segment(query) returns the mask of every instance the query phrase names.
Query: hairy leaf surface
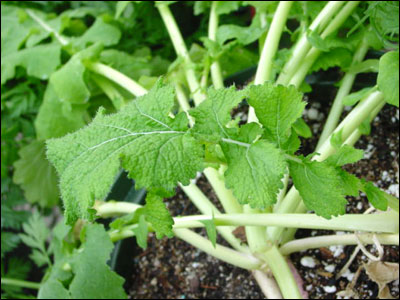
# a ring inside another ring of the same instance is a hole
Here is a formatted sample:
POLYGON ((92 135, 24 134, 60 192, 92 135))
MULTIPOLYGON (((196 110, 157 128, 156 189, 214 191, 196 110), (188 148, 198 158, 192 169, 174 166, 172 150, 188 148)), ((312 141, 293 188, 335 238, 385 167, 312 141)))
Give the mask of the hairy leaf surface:
POLYGON ((168 116, 174 103, 174 95, 172 87, 163 86, 159 83, 152 91, 127 105, 123 110, 116 114, 106 116, 100 111, 94 120, 89 126, 63 138, 48 141, 48 157, 55 166, 60 176, 60 188, 66 211, 66 218, 68 223, 74 222, 78 217, 92 219, 93 215, 91 208, 95 199, 101 199, 106 196, 121 166, 129 172, 129 176, 135 180, 138 188, 144 187, 153 192, 169 195, 173 195, 175 186, 180 182, 185 185, 203 168, 203 147, 187 132, 188 126, 188 120, 184 113, 179 114, 173 119, 168 116))

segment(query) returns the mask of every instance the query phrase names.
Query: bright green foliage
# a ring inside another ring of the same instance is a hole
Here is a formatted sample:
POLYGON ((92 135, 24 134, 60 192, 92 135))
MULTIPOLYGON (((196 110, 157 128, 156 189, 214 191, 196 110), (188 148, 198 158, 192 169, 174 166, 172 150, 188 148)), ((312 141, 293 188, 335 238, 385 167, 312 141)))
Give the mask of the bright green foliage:
POLYGON ((388 103, 399 107, 399 51, 393 51, 385 54, 381 57, 379 65, 379 70, 378 77, 377 81, 379 90, 384 94, 385 99, 388 103))
POLYGON ((63 136, 68 133, 73 132, 83 127, 85 124, 84 118, 86 114, 86 105, 77 105, 66 102, 62 102, 55 92, 52 85, 48 85, 44 95, 44 98, 35 121, 35 126, 37 137, 40 140, 59 137, 63 136))
POLYGON ((118 28, 105 22, 103 17, 98 17, 93 25, 81 36, 75 39, 72 39, 71 42, 76 49, 84 49, 88 44, 95 43, 101 43, 105 46, 109 46, 117 44, 121 36, 121 32, 118 28))
POLYGON ((61 46, 51 44, 49 45, 40 45, 32 48, 28 48, 15 52, 9 53, 3 56, 1 62, 1 84, 3 84, 9 79, 13 78, 15 75, 15 68, 18 66, 25 68, 28 75, 44 80, 49 78, 50 76, 60 64, 61 46))
MULTIPOLYGON (((217 14, 221 15, 222 14, 228 14, 238 9, 241 3, 240 2, 242 1, 218 1, 216 8, 216 10, 217 14)), ((197 15, 204 13, 207 13, 211 7, 211 5, 213 1, 196 1, 194 4, 194 14, 197 15)))
POLYGON ((186 132, 188 121, 184 113, 178 114, 174 120, 168 116, 174 103, 174 94, 172 88, 158 84, 154 89, 144 96, 134 101, 117 114, 106 116, 100 110, 94 120, 88 127, 60 139, 48 141, 48 157, 55 166, 60 176, 60 185, 66 211, 66 219, 68 223, 72 223, 79 217, 93 219, 93 213, 91 209, 95 199, 104 199, 122 163, 122 167, 129 171, 129 176, 135 179, 138 188, 144 187, 153 192, 171 195, 178 181, 186 185, 203 166, 203 150, 200 144, 186 132))
POLYGON ((227 89, 209 89, 207 93, 207 100, 194 109, 190 110, 190 115, 195 118, 194 132, 209 135, 213 135, 225 137, 229 137, 229 130, 225 127, 230 120, 231 122, 231 117, 230 113, 232 109, 236 107, 244 97, 245 95, 242 91, 237 92, 233 86, 227 89))
POLYGON ((82 246, 82 251, 73 257, 71 264, 75 276, 70 285, 69 290, 72 298, 75 299, 126 299, 126 295, 122 286, 124 279, 115 273, 111 271, 109 267, 106 263, 114 246, 102 225, 93 224, 86 227, 84 232, 85 236, 85 240, 82 246))
POLYGON ((102 44, 96 44, 75 54, 65 65, 51 76, 50 81, 50 85, 52 85, 56 94, 62 102, 67 102, 81 104, 87 102, 90 96, 90 93, 85 81, 84 77, 86 69, 83 63, 83 60, 97 57, 100 53, 102 49, 102 44))
POLYGON ((334 167, 325 162, 312 161, 307 158, 303 158, 301 163, 289 161, 289 170, 293 180, 294 185, 298 191, 308 209, 314 210, 316 214, 325 218, 329 219, 333 216, 337 216, 345 213, 345 206, 347 202, 344 196, 344 192, 341 186, 341 179, 338 175, 334 167))
POLYGON ((159 239, 163 238, 164 235, 170 238, 173 236, 172 227, 174 223, 172 218, 168 211, 162 198, 156 195, 148 194, 146 198, 146 203, 144 207, 143 213, 147 222, 149 222, 156 233, 156 237, 159 239))
POLYGON ((351 196, 355 197, 359 195, 359 191, 362 187, 361 180, 354 175, 347 172, 340 168, 336 168, 337 173, 341 179, 341 186, 343 187, 345 194, 351 196))
POLYGON ((221 46, 227 41, 233 39, 237 40, 238 43, 244 45, 248 45, 256 40, 266 31, 267 27, 261 28, 260 18, 258 14, 253 18, 251 25, 247 27, 244 27, 236 25, 228 24, 230 25, 222 25, 218 27, 216 40, 221 46))
POLYGON ((364 88, 356 92, 350 94, 343 98, 343 104, 346 105, 350 106, 354 105, 370 93, 373 88, 369 87, 365 88, 364 88))
POLYGON ((313 135, 312 134, 310 127, 307 124, 302 118, 298 118, 293 124, 293 128, 298 135, 303 137, 305 138, 309 138, 313 135))
POLYGON ((363 191, 367 196, 370 203, 377 209, 384 211, 388 210, 387 209, 388 202, 384 192, 382 191, 371 182, 363 182, 364 184, 362 189, 363 191))
POLYGON ((228 163, 228 168, 225 174, 226 186, 231 189, 241 204, 250 204, 251 207, 258 208, 264 208, 275 203, 278 190, 283 187, 281 180, 286 170, 286 164, 281 151, 272 144, 264 140, 260 140, 246 147, 241 145, 226 143, 222 143, 222 148, 227 159, 228 163))
POLYGON ((312 66, 308 72, 311 73, 321 70, 325 71, 333 67, 339 67, 343 70, 347 70, 350 66, 352 61, 352 53, 350 50, 343 48, 336 48, 338 49, 333 49, 328 52, 322 52, 312 66))
POLYGON ((1 257, 3 260, 4 254, 11 251, 17 247, 20 241, 20 240, 19 236, 12 232, 1 232, 1 257))
POLYGON ((32 143, 24 147, 19 151, 20 159, 14 163, 15 170, 13 179, 15 183, 19 184, 24 191, 26 199, 31 203, 37 203, 43 207, 52 207, 58 202, 59 194, 57 184, 57 177, 54 168, 46 158, 45 153, 45 143, 42 141, 33 141, 32 143))
POLYGON ((59 233, 55 232, 55 236, 52 242, 53 243, 57 254, 55 263, 47 280, 44 282, 39 291, 38 298, 45 299, 126 299, 126 295, 122 286, 124 279, 115 273, 111 271, 107 264, 113 245, 103 226, 96 224, 89 224, 84 227, 81 235, 84 240, 82 245, 77 251, 68 254, 67 250, 62 240, 66 232, 62 227, 59 233), (71 272, 65 271, 65 266, 66 262, 71 268, 71 272), (70 282, 69 286, 65 286, 60 282, 70 282))
POLYGON ((29 257, 39 266, 46 264, 50 264, 49 255, 47 251, 46 245, 46 241, 49 236, 49 230, 46 225, 43 218, 36 212, 30 218, 27 223, 23 223, 23 228, 25 233, 19 235, 23 243, 32 248, 32 253, 29 257))
POLYGON ((298 92, 294 86, 286 87, 280 85, 275 87, 272 83, 267 83, 262 85, 251 86, 248 90, 249 104, 254 108, 259 121, 264 127, 266 131, 265 135, 266 139, 274 143, 280 147, 289 139, 291 127, 301 115, 306 103, 302 101, 302 94, 298 92))
POLYGON ((349 164, 354 163, 362 159, 364 154, 363 150, 357 149, 351 146, 348 145, 344 145, 338 149, 334 154, 329 157, 328 157, 326 161, 330 164, 334 166, 342 166, 346 164, 349 164))
POLYGON ((147 247, 148 223, 145 221, 145 217, 144 215, 140 215, 139 217, 139 221, 137 223, 138 226, 137 227, 133 229, 133 231, 135 235, 137 244, 143 249, 146 249, 147 247))
POLYGON ((215 224, 213 220, 201 220, 203 221, 199 221, 204 224, 206 229, 207 235, 214 248, 216 247, 216 241, 217 235, 216 228, 215 224))

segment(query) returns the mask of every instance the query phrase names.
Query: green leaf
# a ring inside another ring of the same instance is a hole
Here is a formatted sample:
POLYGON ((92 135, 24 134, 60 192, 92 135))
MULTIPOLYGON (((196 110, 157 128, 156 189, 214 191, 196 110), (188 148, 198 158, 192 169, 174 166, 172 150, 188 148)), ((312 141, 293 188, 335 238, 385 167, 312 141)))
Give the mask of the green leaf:
POLYGON ((146 198, 146 202, 143 213, 144 213, 146 221, 149 222, 156 233, 156 237, 159 239, 163 238, 164 235, 170 238, 174 236, 172 229, 174 222, 170 214, 163 201, 163 198, 153 194, 148 194, 146 198))
POLYGON ((54 90, 53 86, 49 84, 45 92, 43 101, 35 121, 35 126, 37 137, 37 139, 42 140, 63 136, 68 133, 73 132, 82 127, 86 124, 84 120, 86 113, 87 105, 76 105, 64 102, 60 100, 54 90))
POLYGON ((379 60, 377 59, 367 59, 355 65, 350 68, 349 72, 356 74, 361 73, 367 73, 372 72, 377 73, 379 70, 379 60))
POLYGON ((260 18, 258 14, 253 18, 251 25, 247 27, 243 27, 236 25, 222 25, 218 27, 216 39, 219 44, 222 45, 227 41, 233 39, 237 40, 241 45, 247 45, 255 41, 266 31, 267 27, 262 28, 260 22, 260 18))
POLYGON ((60 281, 55 279, 51 278, 41 285, 41 287, 38 293, 38 299, 72 299, 71 296, 68 291, 60 281))
POLYGON ((278 145, 279 148, 287 141, 291 133, 291 127, 301 115, 306 103, 302 101, 302 94, 298 92, 294 86, 285 87, 281 85, 275 86, 272 83, 268 82, 264 84, 252 86, 248 89, 248 102, 254 109, 260 123, 264 126, 266 131, 265 136, 268 140, 278 145))
POLYGON ((312 132, 310 128, 307 124, 302 118, 298 118, 293 124, 292 126, 295 131, 298 135, 303 137, 305 138, 309 138, 312 136, 312 132))
POLYGON ((362 191, 367 195, 368 200, 375 208, 380 210, 385 211, 387 210, 388 202, 384 192, 382 191, 371 182, 364 182, 362 191))
POLYGON ((2 230, 1 235, 1 259, 3 259, 3 258, 6 253, 11 251, 17 247, 20 242, 20 237, 12 232, 3 232, 2 230))
POLYGON ((288 161, 290 173, 292 177, 294 185, 299 192, 307 208, 315 211, 316 214, 325 218, 329 219, 333 216, 341 215, 345 213, 345 207, 347 202, 344 196, 344 192, 341 186, 341 179, 338 175, 334 167, 325 162, 310 161, 308 158, 303 158, 303 163, 288 161))
POLYGON ((317 31, 308 31, 307 34, 307 39, 310 44, 314 47, 324 52, 328 52, 336 48, 342 48, 350 50, 354 50, 354 49, 359 42, 359 39, 355 36, 349 39, 350 38, 339 38, 335 36, 337 35, 331 35, 327 37, 324 39, 319 35, 317 31))
POLYGON ((215 220, 201 220, 203 221, 199 221, 204 224, 206 229, 207 235, 212 244, 215 249, 216 247, 216 240, 217 236, 216 227, 214 221, 215 220))
POLYGON ((148 225, 146 221, 145 220, 145 216, 143 215, 139 216, 138 227, 134 228, 133 231, 135 235, 137 243, 142 249, 146 249, 147 247, 147 241, 148 229, 148 225))
POLYGON ((109 46, 117 44, 120 39, 121 35, 120 30, 116 27, 112 25, 105 22, 104 19, 106 17, 97 17, 95 22, 83 35, 77 38, 71 39, 71 43, 78 49, 84 49, 88 45, 94 43, 100 43, 105 46, 109 46))
POLYGON ((354 105, 362 99, 367 95, 375 89, 372 87, 368 87, 355 92, 350 94, 343 98, 343 102, 342 100, 343 105, 352 106, 354 105))
POLYGON ((45 157, 45 143, 42 141, 33 141, 32 143, 22 148, 19 152, 20 159, 13 164, 15 169, 13 179, 16 184, 19 184, 24 191, 26 199, 31 203, 37 203, 43 207, 52 207, 58 202, 59 194, 57 184, 57 176, 54 168, 45 157))
POLYGON ((355 149, 354 147, 348 145, 344 145, 338 149, 333 155, 329 156, 326 160, 326 162, 336 167, 337 166, 341 166, 354 163, 362 159, 364 154, 364 151, 359 149, 355 149))
POLYGON ((319 55, 318 59, 314 62, 309 71, 309 73, 318 72, 316 71, 322 70, 326 71, 330 68, 335 67, 339 67, 343 70, 347 70, 351 65, 353 56, 351 51, 347 49, 343 48, 336 48, 327 52, 323 52, 319 55))
POLYGON ((353 175, 345 171, 340 168, 336 168, 337 172, 341 179, 342 180, 341 185, 343 187, 345 195, 356 197, 359 195, 359 191, 361 190, 362 186, 360 179, 353 175))
POLYGON ((138 190, 144 186, 148 191, 168 195, 172 195, 178 182, 187 185, 190 181, 203 167, 204 152, 202 146, 187 132, 188 126, 188 120, 184 113, 179 114, 173 119, 168 116, 174 104, 174 95, 173 88, 160 83, 147 94, 139 98, 127 105, 118 113, 106 116, 101 109, 93 122, 85 128, 61 138, 48 141, 48 158, 55 166, 60 176, 60 188, 66 211, 66 217, 67 223, 73 223, 77 218, 94 219, 92 208, 95 199, 103 199, 107 194, 120 168, 121 162, 123 168, 129 171, 129 176, 135 179, 138 190))
POLYGON ((232 189, 233 193, 241 204, 250 204, 251 207, 261 209, 270 206, 276 202, 276 197, 278 192, 283 186, 281 179, 286 171, 286 164, 283 157, 283 153, 272 144, 264 140, 260 140, 250 145, 244 146, 232 143, 222 143, 222 148, 228 162, 228 167, 225 173, 226 185, 229 189, 232 189))
POLYGON ((118 19, 129 5, 131 5, 130 3, 133 1, 118 1, 116 5, 115 19, 118 19))
POLYGON ((209 135, 213 135, 225 137, 229 137, 229 131, 226 127, 226 124, 231 121, 230 111, 234 108, 241 102, 245 95, 243 91, 236 91, 234 86, 231 87, 226 89, 220 89, 216 90, 211 87, 207 92, 207 99, 204 101, 197 107, 189 111, 190 115, 195 118, 195 124, 193 128, 193 132, 209 135))
POLYGON ((46 241, 50 233, 43 218, 36 212, 30 217, 27 223, 23 223, 24 234, 18 234, 22 241, 24 243, 32 249, 32 253, 30 256, 33 261, 35 261, 39 267, 49 262, 49 255, 46 248, 46 241))
POLYGON ((95 58, 99 55, 102 49, 102 44, 96 44, 75 54, 63 67, 51 75, 50 79, 50 83, 53 87, 56 94, 61 102, 68 102, 78 104, 86 103, 89 100, 90 94, 89 90, 85 82, 84 77, 86 69, 82 60, 95 58))
POLYGON ((69 287, 71 298, 76 299, 126 299, 126 295, 123 288, 124 279, 111 270, 106 262, 109 260, 111 252, 114 246, 103 226, 96 224, 90 224, 86 226, 84 231, 85 239, 80 251, 75 255, 71 263, 72 268, 75 275, 69 287))
POLYGON ((51 75, 61 63, 60 57, 61 51, 61 46, 51 44, 49 45, 41 45, 31 48, 29 48, 10 53, 2 57, 1 62, 1 84, 4 84, 8 80, 15 76, 15 70, 18 65, 25 68, 28 75, 44 80, 48 79, 51 75))
POLYGON ((378 78, 377 77, 378 88, 384 95, 386 102, 395 106, 399 107, 399 51, 393 51, 385 54, 380 58, 378 78))

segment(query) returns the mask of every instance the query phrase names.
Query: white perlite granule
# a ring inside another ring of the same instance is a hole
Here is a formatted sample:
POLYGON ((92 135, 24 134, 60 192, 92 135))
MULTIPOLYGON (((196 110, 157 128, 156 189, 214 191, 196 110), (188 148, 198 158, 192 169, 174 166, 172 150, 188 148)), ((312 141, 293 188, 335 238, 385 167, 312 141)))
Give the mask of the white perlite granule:
POLYGON ((302 258, 300 262, 304 267, 313 268, 314 268, 316 264, 313 258, 309 256, 306 256, 302 258))

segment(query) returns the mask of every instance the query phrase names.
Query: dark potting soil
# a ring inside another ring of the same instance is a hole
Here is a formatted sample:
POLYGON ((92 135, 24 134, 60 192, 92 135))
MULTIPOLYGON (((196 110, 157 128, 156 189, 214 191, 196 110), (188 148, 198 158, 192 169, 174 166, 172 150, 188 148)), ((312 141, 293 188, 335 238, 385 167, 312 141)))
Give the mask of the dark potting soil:
MULTIPOLYGON (((227 264, 212 257, 176 238, 158 240, 150 234, 147 250, 134 257, 135 265, 132 285, 129 290, 130 297, 137 299, 163 298, 168 299, 205 298, 215 299, 246 298, 256 299, 265 298, 250 272, 227 264)), ((399 113, 398 109, 387 105, 373 122, 371 134, 360 139, 355 146, 365 151, 365 159, 345 168, 359 177, 372 181, 380 187, 398 197, 399 113)), ((340 299, 337 293, 344 290, 353 277, 356 270, 364 263, 368 263, 368 258, 360 251, 346 273, 336 281, 334 277, 348 260, 356 246, 321 248, 292 254, 290 258, 304 280, 304 288, 312 299, 340 299)), ((326 95, 326 99, 306 99, 309 103, 303 117, 313 130, 314 137, 303 141, 301 153, 306 154, 313 152, 318 137, 332 101, 332 95, 326 95)), ((165 200, 172 215, 187 215, 200 213, 179 188, 175 197, 165 200)), ((361 299, 376 299, 379 287, 362 270, 354 288, 361 299)), ((348 212, 360 214, 371 206, 362 194, 358 197, 349 197, 348 212)), ((399 248, 395 246, 384 246, 384 261, 399 262, 399 248)), ((197 182, 202 191, 219 207, 214 193, 204 178, 200 177, 197 182)), ((296 238, 331 234, 336 234, 332 231, 306 230, 298 230, 296 238)), ((399 280, 389 284, 392 297, 399 298, 399 280)), ((245 120, 247 115, 247 107, 241 106, 235 111, 234 116, 238 116, 245 120)), ((370 252, 377 256, 376 246, 367 246, 370 252)), ((218 236, 217 242, 226 245, 224 240, 218 236)), ((204 229, 196 230, 206 236, 204 229)))

